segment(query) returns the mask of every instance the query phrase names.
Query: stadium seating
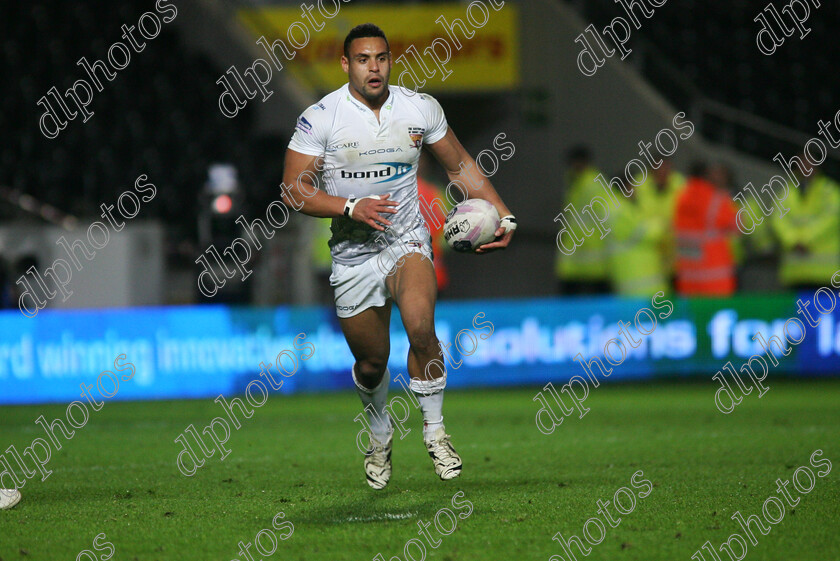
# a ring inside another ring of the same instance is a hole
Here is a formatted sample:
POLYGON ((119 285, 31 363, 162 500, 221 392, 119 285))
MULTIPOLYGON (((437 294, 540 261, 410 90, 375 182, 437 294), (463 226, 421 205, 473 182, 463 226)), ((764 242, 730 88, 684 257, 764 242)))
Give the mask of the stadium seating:
MULTIPOLYGON (((830 120, 840 107, 832 93, 840 90, 840 75, 835 71, 837 59, 833 31, 840 26, 840 12, 827 6, 814 10, 805 25, 812 31, 802 40, 797 32, 783 42, 771 56, 761 54, 756 45, 756 35, 761 27, 753 20, 767 4, 767 0, 736 0, 721 3, 688 0, 681 2, 670 2, 655 11, 649 21, 640 16, 641 30, 634 29, 628 45, 634 52, 626 59, 640 67, 647 78, 676 105, 690 108, 691 96, 684 88, 678 87, 673 76, 663 70, 663 58, 705 97, 815 136, 819 119, 830 120)), ((755 134, 711 120, 703 125, 703 133, 713 140, 731 144, 757 155, 771 157, 780 147, 769 145, 755 134)), ((626 17, 626 12, 619 3, 608 0, 571 2, 587 20, 601 29, 617 16, 626 17)), ((778 9, 787 3, 778 2, 778 9)))
POLYGON ((36 103, 53 85, 62 93, 78 79, 87 77, 84 70, 75 64, 82 56, 91 61, 106 59, 109 45, 122 39, 121 25, 135 25, 140 15, 154 7, 149 1, 133 0, 105 4, 91 0, 36 0, 11 3, 4 8, 9 17, 0 18, 0 58, 6 71, 0 89, 0 126, 6 139, 0 146, 0 183, 26 192, 59 208, 85 217, 98 215, 100 202, 111 202, 144 172, 161 190, 142 216, 162 218, 185 235, 194 232, 196 200, 212 161, 231 161, 238 167, 242 185, 256 199, 269 198, 279 181, 277 166, 264 166, 266 160, 283 152, 283 138, 258 138, 253 131, 254 112, 246 107, 236 119, 227 119, 218 112, 216 79, 225 71, 209 60, 186 49, 174 25, 163 26, 163 31, 139 53, 132 53, 129 65, 95 94, 89 108, 95 113, 86 124, 76 117, 56 139, 47 139, 38 128, 43 109, 36 103))

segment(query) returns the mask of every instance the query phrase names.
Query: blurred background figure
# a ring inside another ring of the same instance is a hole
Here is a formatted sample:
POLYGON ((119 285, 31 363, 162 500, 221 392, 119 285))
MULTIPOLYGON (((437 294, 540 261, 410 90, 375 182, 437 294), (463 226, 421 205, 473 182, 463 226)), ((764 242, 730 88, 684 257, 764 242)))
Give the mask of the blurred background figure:
POLYGON ((654 154, 656 160, 661 158, 662 162, 659 168, 649 170, 645 181, 634 190, 638 193, 638 203, 644 215, 654 220, 663 219, 666 226, 657 241, 662 265, 668 285, 673 287, 675 282, 675 266, 676 246, 673 231, 670 227, 673 221, 677 198, 685 187, 686 179, 684 175, 674 169, 671 159, 660 154, 654 154))
POLYGON ((692 165, 686 186, 677 199, 674 222, 677 245, 676 274, 676 291, 683 296, 727 296, 734 294, 736 286, 735 265, 729 238, 737 232, 735 220, 736 210, 728 193, 709 181, 708 169, 705 163, 698 162, 692 165))
POLYGON ((8 263, 4 258, 0 257, 0 309, 8 309, 15 308, 17 304, 13 299, 13 292, 11 276, 8 263))
POLYGON ((334 301, 334 292, 329 283, 332 261, 329 243, 332 236, 331 226, 332 218, 320 218, 312 221, 313 227, 310 243, 310 263, 317 281, 317 301, 322 304, 328 304, 334 301))
MULTIPOLYGON (((779 290, 777 279, 778 252, 770 218, 765 218, 758 224, 748 218, 745 223, 741 223, 741 227, 746 229, 752 227, 753 231, 748 233, 744 232, 732 239, 732 247, 737 266, 737 282, 739 292, 749 292, 779 290)), ((745 205, 747 214, 753 217, 763 217, 762 204, 752 195, 738 195, 743 185, 734 181, 732 170, 728 166, 718 165, 713 167, 711 174, 714 182, 722 189, 728 190, 734 199, 739 196, 740 204, 745 205)))
POLYGON ((668 276, 665 267, 663 248, 670 222, 667 208, 660 210, 653 204, 646 208, 642 203, 644 189, 640 187, 634 189, 630 197, 626 198, 616 188, 615 197, 622 202, 617 209, 613 209, 610 214, 610 227, 612 231, 608 238, 609 273, 613 291, 620 296, 648 298, 659 291, 669 292, 668 276))
MULTIPOLYGON (((731 167, 721 162, 717 162, 709 165, 707 175, 708 179, 721 193, 726 193, 728 197, 732 198, 737 191, 735 184, 734 174, 731 167)), ((744 275, 744 267, 746 262, 747 248, 746 236, 736 235, 732 235, 728 239, 735 269, 736 286, 742 291, 741 279, 744 275)))
POLYGON ((771 221, 772 228, 779 241, 781 253, 779 267, 780 282, 787 289, 814 289, 828 285, 832 276, 840 267, 840 185, 809 165, 807 158, 801 155, 802 164, 809 175, 805 176, 800 168, 792 166, 800 185, 788 184, 788 197, 781 203, 791 210, 781 219, 778 212, 773 215, 771 221))
MULTIPOLYGON (((433 260, 437 281, 437 285, 439 294, 445 291, 449 284, 449 272, 443 254, 447 246, 443 236, 443 226, 446 217, 434 214, 436 205, 420 204, 421 215, 425 220, 432 239, 433 260)), ((423 149, 418 165, 418 190, 420 197, 428 203, 436 199, 445 205, 447 212, 450 208, 444 193, 438 185, 429 178, 428 173, 432 167, 429 154, 423 149)))
POLYGON ((212 163, 207 170, 207 179, 198 199, 198 221, 197 228, 199 245, 206 247, 211 244, 217 244, 225 248, 236 235, 239 227, 228 218, 242 211, 243 201, 236 167, 228 163, 212 163))
POLYGON ((32 296, 23 303, 23 307, 29 306, 31 308, 35 302, 47 300, 48 295, 44 291, 41 285, 31 279, 33 275, 27 276, 27 271, 33 268, 37 271, 41 271, 38 258, 33 254, 28 253, 19 257, 14 263, 11 269, 10 288, 10 297, 14 307, 17 308, 20 306, 20 300, 27 292, 32 296), (16 282, 23 277, 23 282, 16 282))
MULTIPOLYGON (((240 183, 238 170, 232 163, 211 163, 207 169, 207 179, 198 197, 197 241, 200 247, 206 252, 200 257, 204 262, 201 266, 208 268, 217 279, 226 279, 224 260, 224 252, 234 239, 244 235, 241 226, 234 221, 234 217, 246 210, 244 193, 240 183)), ((245 303, 249 301, 251 285, 246 285, 240 282, 225 282, 212 298, 202 295, 196 284, 196 296, 199 300, 229 303, 245 303)), ((253 260, 245 265, 253 269, 253 260)), ((258 259, 258 253, 254 251, 254 260, 258 259)))
MULTIPOLYGON (((609 292, 610 288, 608 260, 606 241, 595 235, 587 237, 576 222, 570 220, 570 228, 577 239, 585 239, 584 243, 576 249, 572 255, 563 255, 558 250, 555 265, 555 272, 558 280, 559 292, 564 295, 601 294, 609 292)), ((593 164, 591 151, 588 146, 579 145, 570 149, 567 154, 567 179, 568 193, 566 205, 572 204, 578 213, 589 204, 594 196, 603 194, 603 189, 595 179, 601 173, 593 164)))

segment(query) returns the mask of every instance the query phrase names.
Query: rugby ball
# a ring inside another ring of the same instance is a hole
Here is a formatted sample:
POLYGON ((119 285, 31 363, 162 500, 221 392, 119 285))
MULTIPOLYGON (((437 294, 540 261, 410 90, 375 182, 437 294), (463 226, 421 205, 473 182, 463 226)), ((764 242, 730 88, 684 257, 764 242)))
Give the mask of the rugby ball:
POLYGON ((456 206, 447 214, 443 230, 445 242, 457 252, 471 252, 480 246, 495 240, 495 231, 499 228, 500 220, 498 212, 492 204, 482 199, 467 199, 456 206))

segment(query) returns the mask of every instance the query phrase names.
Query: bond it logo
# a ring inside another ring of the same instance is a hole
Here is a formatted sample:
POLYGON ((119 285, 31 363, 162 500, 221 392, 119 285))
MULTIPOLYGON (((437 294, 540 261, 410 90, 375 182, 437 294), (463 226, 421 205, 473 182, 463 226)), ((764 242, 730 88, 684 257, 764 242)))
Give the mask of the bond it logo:
POLYGON ((341 179, 365 179, 384 178, 372 183, 376 184, 393 181, 407 174, 413 167, 413 165, 400 162, 381 162, 380 167, 370 170, 350 172, 343 170, 341 172, 341 179))

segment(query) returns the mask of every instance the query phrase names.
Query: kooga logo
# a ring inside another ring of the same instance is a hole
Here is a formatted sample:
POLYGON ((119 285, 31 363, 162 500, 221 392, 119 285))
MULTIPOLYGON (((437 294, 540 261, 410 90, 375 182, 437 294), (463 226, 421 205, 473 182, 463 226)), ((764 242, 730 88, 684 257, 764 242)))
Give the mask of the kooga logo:
POLYGON ((383 167, 376 169, 365 171, 350 172, 341 170, 341 179, 360 179, 385 178, 375 182, 374 184, 393 181, 401 177, 407 173, 413 168, 412 164, 407 164, 400 162, 382 162, 383 167))

